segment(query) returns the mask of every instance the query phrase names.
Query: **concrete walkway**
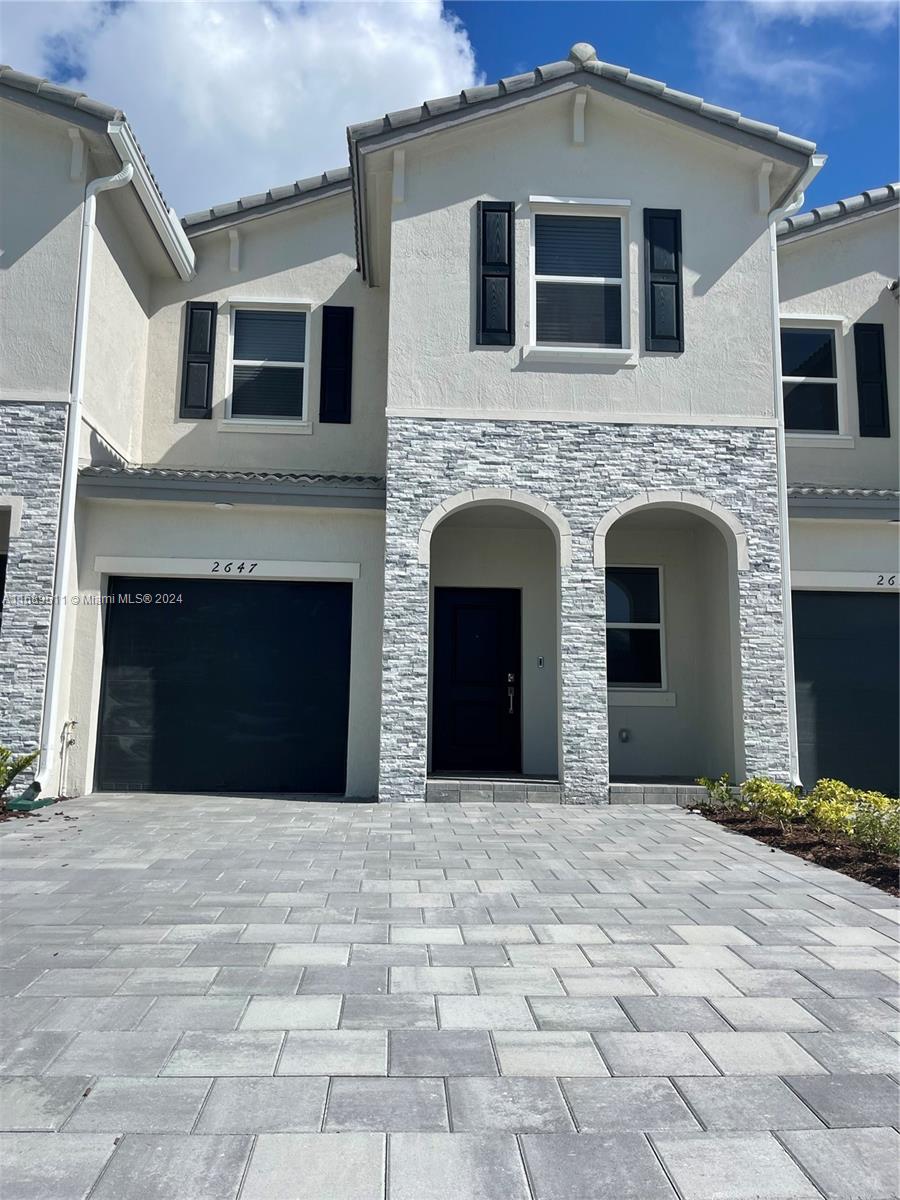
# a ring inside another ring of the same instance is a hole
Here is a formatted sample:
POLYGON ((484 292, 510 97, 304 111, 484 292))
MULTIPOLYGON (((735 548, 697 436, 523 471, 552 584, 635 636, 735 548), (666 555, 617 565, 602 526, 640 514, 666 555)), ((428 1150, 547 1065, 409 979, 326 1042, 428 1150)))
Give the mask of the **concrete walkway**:
POLYGON ((489 805, 384 806, 187 797, 106 796, 76 801, 1 827, 3 916, 0 1189, 4 1200, 610 1200, 887 1200, 898 1196, 897 909, 883 893, 734 835, 678 809, 489 805))

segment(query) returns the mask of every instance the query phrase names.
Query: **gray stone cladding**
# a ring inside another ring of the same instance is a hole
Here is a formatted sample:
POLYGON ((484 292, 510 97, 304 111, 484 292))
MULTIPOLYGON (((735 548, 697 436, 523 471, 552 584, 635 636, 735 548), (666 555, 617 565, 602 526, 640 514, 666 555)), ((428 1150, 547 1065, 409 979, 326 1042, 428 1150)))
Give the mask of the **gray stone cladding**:
POLYGON ((0 742, 19 752, 38 747, 45 678, 56 545, 61 476, 67 411, 63 404, 5 403, 0 404, 0 498, 12 496, 22 497, 20 530, 10 537, 4 603, 0 628, 0 742))
POLYGON ((746 774, 766 773, 783 780, 789 777, 789 743, 774 433, 773 429, 399 418, 389 418, 380 799, 391 801, 423 801, 427 771, 429 596, 428 567, 419 563, 418 541, 421 524, 437 504, 473 487, 508 487, 557 506, 572 528, 572 561, 562 567, 560 588, 562 779, 565 803, 602 803, 608 799, 608 758, 605 671, 605 599, 601 573, 592 562, 595 525, 612 507, 649 489, 686 490, 717 502, 741 521, 748 538, 749 568, 739 573, 740 661, 746 774))

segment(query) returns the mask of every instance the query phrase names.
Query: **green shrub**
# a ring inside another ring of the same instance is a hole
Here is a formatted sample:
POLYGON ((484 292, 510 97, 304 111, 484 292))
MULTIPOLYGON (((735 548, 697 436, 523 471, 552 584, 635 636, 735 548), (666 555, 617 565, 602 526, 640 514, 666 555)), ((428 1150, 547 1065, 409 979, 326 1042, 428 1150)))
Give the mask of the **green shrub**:
POLYGON ((847 837, 861 848, 874 853, 900 856, 900 799, 887 796, 879 792, 856 789, 841 781, 829 778, 820 779, 807 794, 763 775, 746 780, 736 795, 727 773, 717 778, 699 777, 695 782, 706 789, 709 806, 716 809, 736 809, 779 824, 783 833, 792 822, 802 821, 828 835, 847 837))
POLYGON ((844 834, 863 848, 886 854, 900 854, 900 801, 878 792, 854 789, 838 780, 821 779, 809 794, 812 802, 811 820, 824 831, 844 834))
POLYGON ((695 782, 706 789, 710 805, 717 808, 728 807, 733 807, 735 803, 735 798, 732 793, 729 774, 727 772, 715 779, 708 777, 698 777, 695 782))
POLYGON ((767 777, 756 777, 745 782, 740 789, 746 810, 762 817, 779 822, 783 831, 786 823, 806 817, 809 810, 809 799, 788 786, 777 782, 767 777))
POLYGON ((12 750, 4 746, 0 746, 0 807, 3 803, 3 798, 15 779, 33 763, 38 756, 39 750, 21 755, 15 755, 12 750))
MULTIPOLYGON (((858 808, 854 829, 854 840, 861 846, 885 854, 900 855, 900 802, 889 800, 887 805, 861 801, 858 808)), ((887 800, 887 796, 880 799, 887 800)))
POLYGON ((809 814, 811 822, 823 830, 852 837, 857 813, 857 793, 849 786, 837 780, 827 778, 818 781, 809 794, 810 808, 809 814))

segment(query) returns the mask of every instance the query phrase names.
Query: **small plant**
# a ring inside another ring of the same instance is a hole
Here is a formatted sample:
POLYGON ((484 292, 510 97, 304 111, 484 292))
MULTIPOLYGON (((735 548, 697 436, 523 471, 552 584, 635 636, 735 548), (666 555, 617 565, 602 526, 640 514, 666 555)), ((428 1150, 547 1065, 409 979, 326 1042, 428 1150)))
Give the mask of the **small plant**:
POLYGON ((703 777, 697 778, 695 782, 706 789, 710 807, 720 808, 733 806, 734 800, 732 795, 729 774, 725 772, 717 778, 703 777))
MULTIPOLYGON (((754 816, 778 823, 783 834, 794 822, 802 822, 828 836, 847 838, 862 848, 881 854, 900 855, 900 800, 878 792, 856 789, 841 781, 829 778, 822 779, 806 794, 764 776, 750 778, 741 785, 739 809, 754 816)), ((712 803, 720 806, 730 802, 722 798, 721 786, 726 777, 719 780, 697 780, 707 788, 712 803)))
POLYGON ((849 837, 860 846, 881 853, 900 854, 900 801, 878 792, 857 790, 835 779, 823 779, 818 781, 809 796, 811 821, 825 832, 841 834, 849 837))
POLYGON ((5 807, 5 796, 13 781, 37 759, 39 751, 35 751, 20 755, 14 754, 12 750, 4 746, 0 746, 0 808, 5 807))
POLYGON ((863 847, 885 854, 900 855, 900 801, 891 799, 878 792, 865 792, 861 794, 857 809, 853 835, 856 842, 863 847))
POLYGON ((741 788, 741 794, 748 811, 767 819, 777 821, 784 833, 788 823, 806 818, 810 810, 809 798, 802 795, 799 791, 766 777, 756 777, 745 782, 741 788))

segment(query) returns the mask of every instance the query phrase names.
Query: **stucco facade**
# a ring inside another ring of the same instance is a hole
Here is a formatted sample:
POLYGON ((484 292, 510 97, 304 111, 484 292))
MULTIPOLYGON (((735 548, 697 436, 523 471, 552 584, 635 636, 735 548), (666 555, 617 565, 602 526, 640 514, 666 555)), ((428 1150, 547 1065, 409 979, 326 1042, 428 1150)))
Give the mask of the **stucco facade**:
POLYGON ((860 437, 853 328, 858 322, 876 323, 884 328, 886 361, 895 367, 900 359, 898 300, 891 286, 900 274, 900 240, 898 236, 898 210, 896 205, 853 222, 823 226, 810 233, 782 237, 779 247, 779 287, 781 315, 794 321, 810 317, 809 325, 832 323, 837 331, 841 433, 836 439, 788 434, 788 473, 790 482, 813 482, 824 486, 897 489, 898 481, 897 427, 900 420, 897 371, 888 371, 887 383, 891 437, 860 437))
MULTIPOLYGON (((38 744, 47 657, 46 615, 12 600, 25 590, 77 596, 60 625, 62 668, 54 683, 56 721, 75 724, 74 744, 41 785, 76 793, 96 787, 102 738, 151 739, 164 701, 166 638, 148 666, 111 659, 110 579, 212 579, 223 562, 241 569, 242 619, 257 638, 252 572, 296 595, 334 579, 352 586, 342 784, 346 795, 404 802, 424 801, 434 769, 438 594, 515 592, 521 620, 508 700, 520 749, 515 768, 482 775, 550 788, 567 803, 604 803, 611 779, 681 784, 701 774, 797 776, 788 595, 829 573, 890 578, 898 560, 888 505, 896 477, 896 207, 834 230, 779 241, 781 312, 787 320, 822 317, 839 336, 842 426, 834 441, 788 435, 785 466, 770 227, 819 165, 809 142, 621 80, 580 47, 568 59, 451 105, 401 113, 350 131, 351 168, 177 220, 144 176, 98 196, 82 336, 76 318, 79 242, 87 183, 120 168, 121 113, 74 112, 78 102, 45 99, 31 112, 32 87, 1 84, 6 244, 16 249, 0 279, 5 341, 0 389, 0 553, 10 554, 0 642, 1 738, 21 746, 38 744), (541 345, 537 329, 536 218, 569 215, 615 219, 621 236, 621 343, 611 346, 541 345), (287 415, 234 419, 236 314, 303 313, 303 362, 289 362, 303 401, 287 415), (651 687, 610 684, 606 595, 610 570, 656 571, 660 678, 651 687), (504 345, 478 340, 479 204, 509 205, 510 328, 504 345), (651 351, 648 212, 678 213, 679 348, 651 351), (855 422, 853 326, 861 321, 885 326, 891 434, 863 439, 855 422), (214 316, 207 413, 183 407, 192 304, 214 316), (76 410, 80 475, 72 529, 57 527, 67 415, 76 410), (352 313, 352 335, 337 366, 345 387, 338 419, 326 407, 336 368, 325 325, 334 309, 352 313), (69 579, 55 578, 56 545, 72 546, 69 579), (83 387, 73 363, 83 342, 83 387), (126 683, 110 700, 116 670, 126 683)), ((330 636, 324 615, 320 627, 271 629, 269 638, 288 647, 330 636)), ((214 633, 246 677, 240 626, 214 633)), ((272 679, 281 720, 305 680, 272 679)))
POLYGON ((841 428, 839 435, 787 434, 787 476, 798 496, 791 520, 791 552, 793 583, 796 588, 879 592, 896 588, 900 551, 897 534, 898 434, 900 423, 897 364, 900 359, 900 326, 896 282, 900 269, 900 238, 897 201, 788 233, 779 243, 780 311, 791 327, 833 328, 838 351, 838 387, 841 428), (854 327, 861 321, 884 330, 887 407, 886 437, 861 435, 854 327))
POLYGON ((405 198, 390 209, 390 352, 388 374, 388 410, 396 414, 503 418, 699 422, 705 424, 774 421, 766 211, 759 210, 757 191, 758 154, 712 144, 693 131, 671 128, 602 97, 588 97, 584 144, 571 144, 571 98, 547 99, 524 114, 489 117, 475 127, 425 138, 405 151, 405 198), (546 207, 535 199, 598 197, 627 202, 608 211, 623 214, 626 246, 626 338, 634 352, 634 363, 618 368, 606 364, 538 361, 528 353, 536 338, 531 298, 532 216, 546 207), (474 293, 471 268, 476 238, 474 201, 496 198, 515 203, 516 333, 512 347, 477 347, 473 340, 474 293), (643 212, 646 207, 681 209, 685 250, 683 272, 685 352, 676 356, 644 351, 643 212))

